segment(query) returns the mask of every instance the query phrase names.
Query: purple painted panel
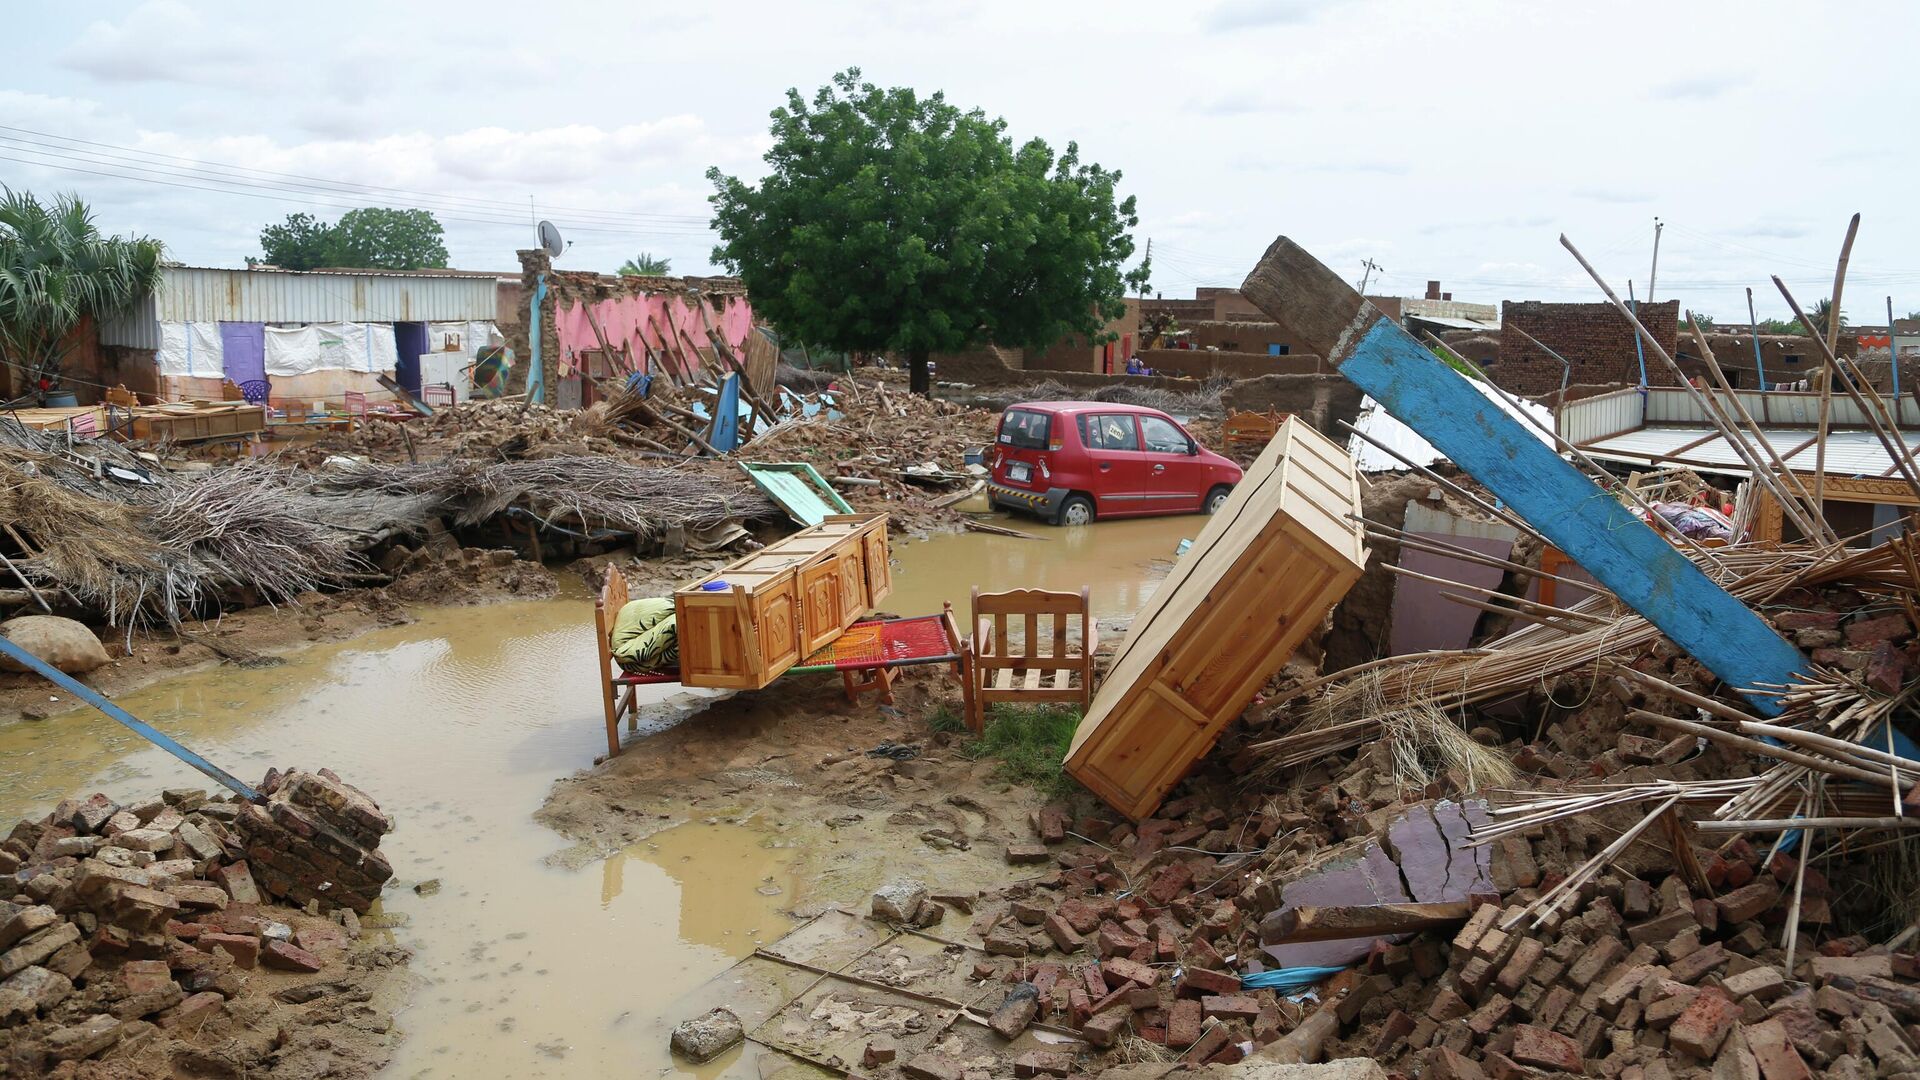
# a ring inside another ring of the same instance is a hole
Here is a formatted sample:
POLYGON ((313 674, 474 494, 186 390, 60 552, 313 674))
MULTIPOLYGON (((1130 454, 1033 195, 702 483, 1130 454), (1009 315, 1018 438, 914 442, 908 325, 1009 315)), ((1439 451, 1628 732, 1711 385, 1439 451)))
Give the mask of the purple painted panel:
MULTIPOLYGON (((1480 600, 1484 597, 1472 590, 1457 590, 1416 578, 1401 576, 1395 582, 1389 643, 1391 655, 1467 648, 1481 610, 1443 598, 1442 591, 1461 592, 1480 600)), ((1498 588, 1504 573, 1499 569, 1402 547, 1398 563, 1403 569, 1485 588, 1498 588)), ((1414 533, 1418 538, 1464 548, 1503 559, 1511 555, 1511 540, 1429 533, 1414 533)))
MULTIPOLYGON (((1335 859, 1282 887, 1282 910, 1303 905, 1340 906, 1409 902, 1397 865, 1378 844, 1370 842, 1358 856, 1335 859)), ((1337 941, 1299 943, 1268 947, 1264 951, 1278 967, 1322 966, 1344 966, 1367 955, 1373 939, 1350 939, 1337 941)))
POLYGON ((222 344, 225 378, 239 387, 248 402, 263 403, 268 399, 269 385, 265 369, 265 345, 264 322, 225 322, 219 323, 222 344))

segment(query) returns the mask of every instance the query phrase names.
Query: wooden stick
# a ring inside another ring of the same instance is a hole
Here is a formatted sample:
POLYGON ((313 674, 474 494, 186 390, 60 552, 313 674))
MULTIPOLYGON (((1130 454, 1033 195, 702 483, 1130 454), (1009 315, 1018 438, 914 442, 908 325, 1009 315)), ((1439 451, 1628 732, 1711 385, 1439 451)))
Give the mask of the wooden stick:
POLYGON ((1377 538, 1428 553, 1440 555, 1459 561, 1505 570, 1524 576, 1557 582, 1598 594, 1611 595, 1605 587, 1595 582, 1568 578, 1514 561, 1493 556, 1372 521, 1356 514, 1348 514, 1349 518, 1362 522, 1368 532, 1377 538))
POLYGON ((969 519, 963 521, 964 527, 972 531, 1031 540, 1050 540, 1051 538, 1000 527, 969 519))
POLYGON ((1796 524, 1810 540, 1823 539, 1831 543, 1838 543, 1819 506, 1813 503, 1811 495, 1767 439, 1728 381, 1690 310, 1687 315, 1693 334, 1711 374, 1720 390, 1725 394, 1753 437, 1753 441, 1766 452, 1777 473, 1766 478, 1754 477, 1767 486, 1784 509, 1792 505, 1802 513, 1794 514, 1796 524), (1801 521, 1801 515, 1811 512, 1810 520, 1820 526, 1817 532, 1801 521), (1790 483, 1798 499, 1789 499, 1784 495, 1785 485, 1790 483), (1797 500, 1805 500, 1804 506, 1797 500))
MULTIPOLYGON (((1856 382, 1864 381, 1864 375, 1849 361, 1844 363, 1821 339, 1815 336, 1814 341, 1821 348, 1823 361, 1834 372, 1845 372, 1849 377, 1843 379, 1845 388, 1890 456, 1894 465, 1913 488, 1916 494, 1920 496, 1920 473, 1916 471, 1910 454, 1902 443, 1896 446, 1891 436, 1884 428, 1879 413, 1869 405, 1856 386, 1856 382)), ((1804 321, 1806 317, 1782 279, 1776 276, 1772 278, 1798 318, 1804 321)), ((1824 474, 1816 471, 1816 493, 1820 491, 1824 481, 1824 474)), ((1826 436, 1824 430, 1819 437, 1823 449, 1826 436)), ((1880 400, 1881 410, 1885 408, 1884 401, 1880 400)))
POLYGON ((1722 820, 1703 820, 1694 824, 1703 831, 1751 831, 1756 832, 1821 828, 1838 829, 1909 829, 1920 828, 1920 819, 1912 817, 1884 817, 1866 818, 1844 817, 1797 817, 1793 818, 1732 821, 1722 820))
MULTIPOLYGON (((1841 299, 1850 252, 1861 219, 1857 212, 1851 219, 1836 266, 1834 287, 1831 294, 1828 325, 1824 340, 1829 356, 1836 350, 1841 310, 1841 299)), ((1824 509, 1826 446, 1829 430, 1831 399, 1831 372, 1823 368, 1820 384, 1820 397, 1816 441, 1816 467, 1813 493, 1816 501, 1824 509)), ((1822 340, 1811 323, 1796 310, 1809 337, 1822 340)), ((1894 360, 1897 364, 1897 348, 1893 348, 1894 360)))
MULTIPOLYGON (((1518 398, 1489 380, 1487 385, 1511 404, 1524 420, 1549 437, 1553 445, 1590 471, 1610 480, 1614 477, 1577 446, 1564 438, 1558 432, 1543 425, 1524 408, 1518 398)), ((1663 518, 1633 489, 1620 485, 1620 489, 1646 516, 1651 527, 1658 531, 1665 531, 1678 538, 1683 545, 1705 554, 1706 550, 1694 540, 1681 532, 1677 526, 1663 518)), ((1718 561, 1713 557, 1708 555, 1709 561, 1718 561)))
POLYGON ((48 601, 42 594, 15 564, 12 560, 0 553, 0 560, 43 610, 50 613, 52 609, 48 601))
POLYGON ((1901 791, 1911 789, 1912 783, 1898 784, 1878 772, 1791 751, 1707 725, 1695 723, 1642 710, 1631 710, 1628 715, 1658 727, 1697 735, 1741 750, 1787 762, 1818 772, 1842 776, 1901 791))
POLYGON ((1920 762, 1868 747, 1796 728, 1762 722, 1746 721, 1738 725, 1742 733, 1758 737, 1769 737, 1823 751, 1833 755, 1846 755, 1920 775, 1920 762))
POLYGON ((1398 452, 1375 439, 1361 432, 1351 423, 1341 420, 1340 425, 1359 439, 1381 450, 1424 477, 1438 484, 1485 512, 1545 544, 1552 545, 1549 541, 1514 513, 1495 507, 1469 492, 1459 485, 1440 476, 1429 468, 1415 463, 1398 452))
POLYGON ((1268 945, 1391 936, 1456 925, 1468 920, 1471 906, 1466 901, 1355 906, 1304 906, 1276 911, 1261 920, 1259 927, 1261 945, 1268 945))

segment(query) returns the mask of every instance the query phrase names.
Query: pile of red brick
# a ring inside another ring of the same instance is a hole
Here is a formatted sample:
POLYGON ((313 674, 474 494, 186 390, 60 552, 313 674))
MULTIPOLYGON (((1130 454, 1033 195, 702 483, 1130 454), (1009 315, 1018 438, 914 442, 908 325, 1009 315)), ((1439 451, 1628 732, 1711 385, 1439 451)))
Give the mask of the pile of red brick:
MULTIPOLYGON (((1772 873, 1757 873, 1758 856, 1739 844, 1733 858, 1715 863, 1716 874, 1732 874, 1713 899, 1692 896, 1678 876, 1667 877, 1656 889, 1640 879, 1603 880, 1581 906, 1535 929, 1520 905, 1482 905, 1452 939, 1450 966, 1417 1001, 1384 1017, 1368 1050, 1392 1070, 1424 1080, 1510 1080, 1544 1071, 1649 1080, 1679 1076, 1802 1080, 1815 1074, 1862 1079, 1920 1072, 1920 990, 1915 959, 1851 937, 1825 941, 1816 951, 1804 935, 1794 971, 1788 973, 1779 943, 1787 895, 1772 873)), ((1791 874, 1791 861, 1775 863, 1779 872, 1791 874)), ((1825 888, 1810 868, 1813 889, 1825 888)))
POLYGON ((121 805, 103 793, 64 802, 44 818, 16 823, 0 849, 12 899, 0 899, 0 1062, 30 1068, 122 1051, 219 1013, 257 966, 293 973, 317 973, 359 933, 357 914, 371 903, 366 884, 385 863, 371 847, 390 825, 365 796, 325 771, 268 776, 272 794, 265 808, 179 789, 140 804, 121 805), (312 867, 350 864, 356 874, 337 890, 281 870, 296 864, 312 867), (278 896, 303 903, 305 911, 273 906, 261 887, 270 881, 278 896))
POLYGON ((1874 688, 1889 695, 1899 693, 1910 672, 1920 667, 1920 640, 1914 640, 1914 627, 1903 612, 1878 612, 1859 594, 1844 592, 1815 598, 1803 609, 1784 611, 1772 617, 1775 627, 1806 651, 1817 664, 1853 672, 1874 688))

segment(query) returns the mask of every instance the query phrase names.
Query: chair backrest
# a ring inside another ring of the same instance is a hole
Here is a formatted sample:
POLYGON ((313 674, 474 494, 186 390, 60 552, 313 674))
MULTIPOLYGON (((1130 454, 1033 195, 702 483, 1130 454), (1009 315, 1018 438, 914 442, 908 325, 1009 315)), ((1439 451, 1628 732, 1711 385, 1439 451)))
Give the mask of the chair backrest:
POLYGON ((972 591, 974 653, 986 666, 1046 669, 1084 666, 1090 619, 1089 589, 1083 587, 1078 593, 1038 590, 1017 590, 983 594, 976 586, 972 591), (1022 632, 1017 641, 1010 634, 1010 622, 1016 618, 1022 632), (991 632, 991 649, 983 648, 982 625, 991 632), (1069 656, 1069 644, 1080 645, 1083 655, 1069 656), (1050 625, 1042 626, 1042 619, 1050 620, 1050 625), (1077 626, 1077 637, 1069 632, 1077 626))
POLYGON ((75 440, 89 440, 98 436, 99 430, 95 414, 90 411, 69 416, 67 423, 67 432, 70 443, 75 440))
POLYGON ((455 402, 455 392, 450 383, 423 385, 421 392, 421 401, 430 406, 452 406, 455 402))
POLYGON ((620 611, 629 602, 629 587, 625 574, 616 567, 609 565, 606 569, 603 585, 595 605, 595 617, 598 642, 603 655, 603 661, 611 659, 610 644, 615 622, 620 611))
POLYGON ((137 396, 123 385, 117 385, 105 391, 105 401, 110 404, 130 407, 139 405, 137 396))
POLYGON ((1287 416, 1270 411, 1262 413, 1250 412, 1234 412, 1229 414, 1223 423, 1223 437, 1228 442, 1251 441, 1270 441, 1276 433, 1287 416))
POLYGON ((358 391, 345 391, 344 398, 346 411, 351 416, 365 416, 368 407, 366 394, 358 391))

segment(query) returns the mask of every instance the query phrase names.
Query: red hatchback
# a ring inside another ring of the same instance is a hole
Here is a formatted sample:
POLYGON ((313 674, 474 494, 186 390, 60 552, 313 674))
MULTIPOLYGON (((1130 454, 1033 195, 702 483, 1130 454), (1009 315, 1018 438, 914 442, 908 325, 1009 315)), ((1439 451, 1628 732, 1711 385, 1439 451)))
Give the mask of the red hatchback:
POLYGON ((1188 432, 1166 414, 1149 408, 1098 402, 1037 402, 1014 405, 1004 412, 996 438, 988 490, 993 505, 1038 514, 1056 524, 1086 524, 1100 518, 1216 512, 1243 471, 1231 460, 1202 448, 1188 432))

